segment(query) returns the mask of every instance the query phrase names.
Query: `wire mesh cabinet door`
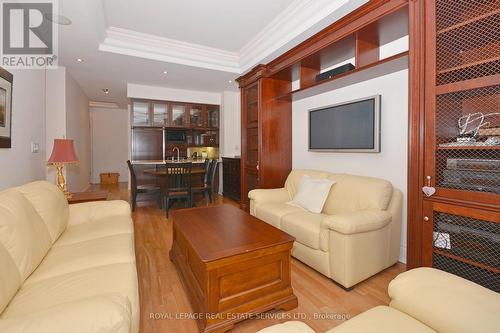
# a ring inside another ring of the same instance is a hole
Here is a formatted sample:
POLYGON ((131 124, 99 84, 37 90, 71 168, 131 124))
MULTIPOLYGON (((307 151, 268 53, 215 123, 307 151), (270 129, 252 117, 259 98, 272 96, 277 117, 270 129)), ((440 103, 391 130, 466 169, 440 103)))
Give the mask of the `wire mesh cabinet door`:
POLYGON ((426 37, 425 138, 425 171, 426 181, 436 188, 435 196, 461 200, 467 197, 468 200, 484 204, 499 204, 500 198, 500 59, 497 52, 500 47, 500 0, 481 0, 459 1, 437 0, 426 2, 426 17, 429 21, 426 37))
POLYGON ((500 293, 500 213, 478 209, 428 201, 424 205, 423 228, 424 232, 423 247, 423 262, 425 266, 437 268, 465 278, 500 293))

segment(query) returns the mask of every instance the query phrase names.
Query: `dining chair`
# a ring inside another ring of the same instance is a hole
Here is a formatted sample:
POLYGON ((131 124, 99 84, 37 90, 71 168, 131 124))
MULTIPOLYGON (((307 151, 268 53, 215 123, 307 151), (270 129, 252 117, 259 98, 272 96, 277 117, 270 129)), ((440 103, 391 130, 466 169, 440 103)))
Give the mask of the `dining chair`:
POLYGON ((132 211, 134 211, 136 207, 137 199, 138 195, 141 194, 156 195, 159 208, 161 208, 161 194, 160 187, 156 185, 152 184, 148 184, 138 185, 137 180, 136 174, 133 166, 130 160, 127 160, 127 164, 129 169, 131 182, 131 201, 132 211))
POLYGON ((191 195, 192 185, 191 180, 192 164, 191 162, 183 163, 174 163, 168 162, 165 164, 166 170, 164 191, 163 195, 166 212, 166 216, 168 219, 168 213, 170 206, 170 199, 185 199, 188 207, 192 207, 191 200, 191 195))
POLYGON ((198 193, 202 193, 204 195, 207 205, 213 202, 213 198, 214 186, 211 185, 214 183, 215 175, 217 168, 217 160, 213 160, 208 163, 208 167, 205 172, 203 185, 198 187, 192 187, 192 193, 191 202, 194 203, 194 195, 198 193))
POLYGON ((205 169, 205 176, 208 172, 208 170, 210 163, 209 163, 210 161, 207 157, 204 161, 203 166, 204 171, 205 169))
POLYGON ((209 179, 210 189, 209 195, 211 204, 214 200, 215 189, 216 187, 215 180, 218 168, 219 161, 218 163, 218 161, 214 159, 211 163, 212 165, 210 171, 209 179))

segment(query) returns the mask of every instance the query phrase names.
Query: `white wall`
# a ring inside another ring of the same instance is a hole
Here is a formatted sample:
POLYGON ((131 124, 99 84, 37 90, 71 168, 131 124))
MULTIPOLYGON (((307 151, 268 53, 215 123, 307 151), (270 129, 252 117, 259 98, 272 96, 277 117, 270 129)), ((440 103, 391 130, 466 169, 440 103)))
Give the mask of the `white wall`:
MULTIPOLYGON (((66 107, 65 84, 65 67, 58 67, 60 68, 47 70, 46 75, 46 95, 45 102, 46 108, 45 127, 45 142, 46 148, 45 157, 45 161, 48 160, 52 152, 54 139, 66 137, 66 107)), ((55 182, 56 176, 56 172, 54 167, 45 167, 46 179, 50 182, 55 182)))
POLYGON ((221 152, 222 156, 232 157, 241 155, 241 115, 240 92, 226 91, 222 93, 221 116, 221 147, 221 152))
POLYGON ((127 98, 137 98, 157 100, 165 100, 181 102, 192 102, 196 103, 220 105, 221 103, 221 94, 219 93, 200 91, 177 89, 163 87, 133 84, 129 83, 127 86, 127 98))
MULTIPOLYGON (((68 138, 74 140, 75 150, 80 163, 74 166, 68 166, 64 168, 68 189, 73 192, 82 191, 86 189, 90 182, 90 167, 91 163, 90 148, 90 126, 88 106, 89 102, 88 98, 76 82, 67 71, 66 68, 61 66, 56 69, 47 70, 46 85, 46 110, 45 128, 46 132, 45 139, 47 149, 46 152, 46 161, 50 157, 54 139, 61 138, 68 138)), ((46 167, 46 179, 51 182, 55 182, 56 173, 54 167, 46 167)))
POLYGON ((305 94, 294 96, 292 121, 293 139, 293 169, 305 168, 325 170, 332 172, 371 176, 389 180, 404 193, 403 225, 400 260, 406 263, 406 199, 407 177, 408 80, 407 57, 399 60, 334 81, 322 85, 319 91, 310 91, 309 96, 305 94), (381 119, 381 153, 340 153, 308 152, 308 110, 369 96, 382 94, 381 119))
POLYGON ((45 128, 45 70, 8 70, 14 75, 12 106, 12 149, 0 149, 0 190, 32 181, 45 178, 46 163, 45 128), (31 142, 38 143, 40 149, 39 153, 31 153, 31 142))
POLYGON ((126 162, 129 157, 129 115, 128 110, 116 109, 90 108, 91 126, 92 158, 92 172, 91 183, 97 184, 100 180, 99 177, 100 173, 115 172, 120 173, 120 182, 128 182, 129 174, 126 162))
POLYGON ((66 171, 68 190, 74 192, 83 191, 87 189, 90 183, 91 167, 90 127, 89 106, 89 100, 81 88, 66 70, 65 81, 65 89, 66 129, 66 137, 74 140, 75 151, 80 163, 74 166, 67 166, 66 171))
MULTIPOLYGON (((221 94, 220 124, 221 122, 220 131, 220 152, 221 156, 228 157, 241 156, 241 113, 240 92, 226 91, 221 94)), ((223 193, 223 165, 219 169, 219 193, 223 193)))

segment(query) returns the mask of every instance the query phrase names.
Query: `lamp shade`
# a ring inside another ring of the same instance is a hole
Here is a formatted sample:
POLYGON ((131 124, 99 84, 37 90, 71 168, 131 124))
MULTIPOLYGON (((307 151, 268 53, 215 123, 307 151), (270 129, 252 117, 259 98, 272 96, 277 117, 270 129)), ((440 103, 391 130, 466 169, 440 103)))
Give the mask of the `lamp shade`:
POLYGON ((47 164, 74 164, 79 162, 74 149, 74 141, 71 139, 54 139, 54 143, 52 152, 50 157, 47 164))

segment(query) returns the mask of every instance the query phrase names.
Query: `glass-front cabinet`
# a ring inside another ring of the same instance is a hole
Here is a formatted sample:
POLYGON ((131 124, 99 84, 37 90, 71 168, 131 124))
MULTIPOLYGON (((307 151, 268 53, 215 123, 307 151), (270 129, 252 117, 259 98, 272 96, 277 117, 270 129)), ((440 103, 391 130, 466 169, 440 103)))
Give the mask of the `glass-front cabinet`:
POLYGON ((203 106, 199 105, 192 105, 190 108, 190 114, 189 118, 190 122, 190 127, 204 127, 204 118, 206 118, 202 115, 204 114, 203 110, 203 106))
POLYGON ((172 121, 170 125, 174 127, 185 127, 186 123, 186 105, 182 104, 172 104, 172 121))
POLYGON ((185 102, 174 102, 158 100, 138 100, 131 100, 131 127, 167 127, 190 128, 200 130, 214 130, 219 128, 220 120, 219 105, 196 104, 185 102))
POLYGON ((217 106, 207 106, 207 119, 208 127, 214 128, 218 128, 219 126, 219 107, 217 106))
POLYGON ((132 104, 132 117, 131 121, 133 126, 149 126, 150 124, 149 102, 145 101, 133 101, 132 104))
POLYGON ((156 103, 155 101, 152 105, 153 117, 152 116, 153 122, 152 126, 168 126, 168 104, 166 103, 156 103))

